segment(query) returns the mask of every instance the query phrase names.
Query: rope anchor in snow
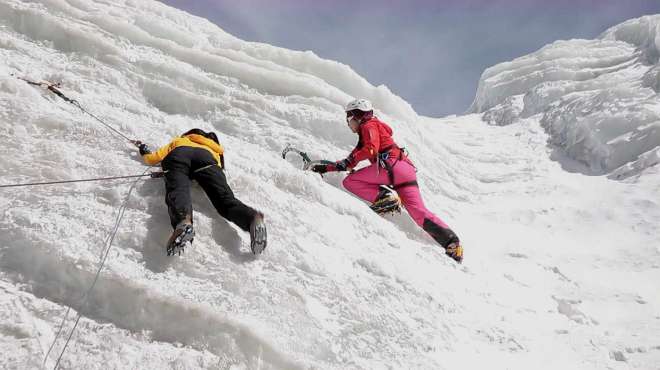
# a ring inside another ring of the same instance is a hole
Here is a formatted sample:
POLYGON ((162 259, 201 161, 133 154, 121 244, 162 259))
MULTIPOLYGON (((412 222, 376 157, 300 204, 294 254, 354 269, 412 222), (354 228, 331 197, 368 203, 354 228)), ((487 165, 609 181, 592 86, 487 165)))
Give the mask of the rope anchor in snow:
POLYGON ((42 87, 69 103, 75 106, 84 113, 90 116, 110 130, 132 144, 136 146, 138 141, 131 139, 127 136, 84 108, 78 101, 67 96, 60 90, 61 86, 60 82, 56 83, 44 80, 40 81, 36 81, 23 77, 17 76, 13 73, 10 75, 31 85, 42 87))

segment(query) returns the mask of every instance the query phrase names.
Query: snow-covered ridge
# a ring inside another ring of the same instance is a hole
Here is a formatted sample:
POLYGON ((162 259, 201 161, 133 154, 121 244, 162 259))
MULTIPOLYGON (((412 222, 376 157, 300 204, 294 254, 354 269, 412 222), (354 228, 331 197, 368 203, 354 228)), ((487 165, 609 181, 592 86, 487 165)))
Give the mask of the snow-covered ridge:
POLYGON ((488 68, 481 77, 477 93, 470 112, 485 112, 484 119, 496 125, 510 124, 518 119, 541 115, 541 122, 551 136, 551 143, 557 145, 570 157, 586 164, 590 174, 612 173, 612 177, 622 177, 637 173, 658 162, 648 158, 658 158, 660 139, 660 102, 658 95, 660 84, 659 48, 660 42, 660 14, 630 20, 609 29, 596 40, 579 40, 557 41, 529 55, 488 68))
POLYGON ((134 10, 130 12, 114 12, 110 3, 98 2, 93 3, 59 0, 47 0, 37 3, 11 1, 0 4, 0 19, 7 25, 18 32, 50 42, 58 49, 86 54, 94 58, 117 63, 134 62, 113 45, 113 39, 120 38, 137 48, 150 47, 164 54, 173 56, 206 72, 224 76, 231 76, 261 92, 280 96, 299 95, 306 97, 321 97, 341 106, 354 96, 364 96, 374 101, 386 113, 401 119, 415 121, 416 115, 410 104, 394 94, 384 85, 374 87, 344 64, 322 59, 311 52, 296 52, 260 43, 250 43, 237 39, 205 20, 185 14, 157 2, 145 1, 127 1, 122 4, 134 10))

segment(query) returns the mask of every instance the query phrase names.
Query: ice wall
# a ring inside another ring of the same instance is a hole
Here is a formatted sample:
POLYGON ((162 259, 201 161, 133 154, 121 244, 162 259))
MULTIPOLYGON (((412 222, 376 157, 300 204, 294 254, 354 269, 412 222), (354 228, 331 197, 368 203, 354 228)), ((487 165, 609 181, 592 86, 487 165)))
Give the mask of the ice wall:
POLYGON ((488 68, 481 77, 476 97, 469 111, 485 113, 483 119, 494 125, 507 125, 517 120, 536 116, 551 135, 551 144, 558 146, 568 156, 587 165, 586 172, 592 174, 606 174, 616 172, 614 177, 621 176, 625 169, 619 167, 636 168, 638 172, 657 163, 649 153, 656 150, 660 144, 660 101, 657 94, 660 86, 659 73, 660 16, 655 15, 633 19, 611 28, 595 40, 580 40, 558 41, 526 56, 488 68))

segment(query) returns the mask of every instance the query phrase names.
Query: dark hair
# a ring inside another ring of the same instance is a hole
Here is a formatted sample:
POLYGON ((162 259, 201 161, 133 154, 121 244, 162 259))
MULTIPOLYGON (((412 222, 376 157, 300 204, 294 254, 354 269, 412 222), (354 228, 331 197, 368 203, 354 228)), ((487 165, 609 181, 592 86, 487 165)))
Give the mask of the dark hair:
POLYGON ((213 132, 208 132, 208 133, 198 128, 194 128, 190 130, 181 135, 181 136, 185 136, 193 134, 200 135, 210 139, 219 144, 219 141, 217 135, 213 132))
POLYGON ((206 137, 212 140, 218 144, 219 144, 219 141, 217 135, 213 132, 209 132, 206 137))
POLYGON ((198 128, 194 128, 180 135, 183 136, 194 134, 200 135, 206 137, 207 133, 204 131, 198 128))

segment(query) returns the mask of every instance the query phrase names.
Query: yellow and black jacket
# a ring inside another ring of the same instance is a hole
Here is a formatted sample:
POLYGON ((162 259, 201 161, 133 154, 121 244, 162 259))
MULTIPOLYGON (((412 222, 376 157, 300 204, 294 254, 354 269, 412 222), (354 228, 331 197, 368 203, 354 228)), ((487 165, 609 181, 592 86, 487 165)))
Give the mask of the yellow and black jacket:
POLYGON ((223 162, 222 158, 224 153, 224 150, 222 146, 214 141, 201 135, 195 134, 190 134, 184 136, 178 137, 174 139, 168 144, 151 153, 144 154, 142 157, 146 164, 151 165, 155 165, 163 161, 168 154, 176 148, 184 146, 188 147, 201 148, 209 151, 220 166, 223 166, 223 162))

